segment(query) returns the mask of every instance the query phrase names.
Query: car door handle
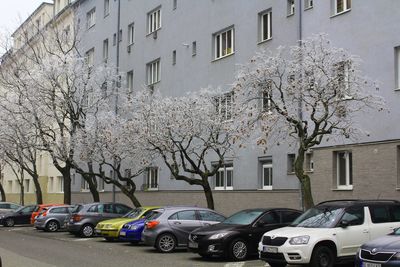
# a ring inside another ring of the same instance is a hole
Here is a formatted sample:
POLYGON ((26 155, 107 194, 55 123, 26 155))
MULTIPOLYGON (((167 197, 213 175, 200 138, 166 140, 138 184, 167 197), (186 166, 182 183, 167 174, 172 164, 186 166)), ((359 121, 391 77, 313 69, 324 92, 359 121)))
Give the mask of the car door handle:
POLYGON ((175 225, 180 225, 182 223, 180 222, 174 222, 175 225))
POLYGON ((363 233, 369 233, 369 230, 365 229, 364 228, 363 233))
POLYGON ((208 223, 203 223, 204 226, 210 226, 212 224, 208 223))

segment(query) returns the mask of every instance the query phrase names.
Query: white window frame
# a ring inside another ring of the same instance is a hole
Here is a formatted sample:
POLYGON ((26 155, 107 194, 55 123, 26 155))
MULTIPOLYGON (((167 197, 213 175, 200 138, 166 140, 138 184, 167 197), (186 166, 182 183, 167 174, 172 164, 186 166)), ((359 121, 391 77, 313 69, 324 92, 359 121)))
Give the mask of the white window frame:
MULTIPOLYGON (((338 85, 344 87, 344 92, 348 93, 349 95, 350 91, 350 74, 351 62, 346 61, 342 61, 336 64, 336 68, 338 79, 338 85), (342 76, 342 81, 339 80, 340 76, 342 76)), ((342 97, 346 97, 345 95, 342 97)))
POLYGON ((134 79, 133 74, 133 70, 132 70, 128 72, 127 73, 127 86, 128 92, 130 95, 133 91, 133 81, 134 83, 133 77, 134 79))
POLYGON ((100 177, 98 177, 97 181, 98 187, 98 191, 100 192, 104 192, 105 190, 105 183, 104 179, 103 179, 100 177))
POLYGON ((128 46, 130 46, 134 44, 135 30, 134 32, 135 27, 134 29, 134 23, 130 23, 132 24, 128 25, 128 46))
POLYGON ((235 50, 235 34, 234 27, 231 27, 227 29, 218 33, 214 34, 213 41, 214 39, 214 60, 217 60, 228 56, 234 54, 235 50))
POLYGON ((304 8, 305 10, 313 8, 313 0, 304 0, 304 8))
POLYGON ((104 0, 104 17, 107 17, 110 13, 110 0, 104 0))
POLYGON ((157 83, 160 82, 161 78, 160 58, 156 60, 151 62, 147 64, 147 85, 152 85, 157 83))
POLYGON ((395 90, 400 90, 400 46, 396 46, 398 47, 395 47, 395 90))
POLYGON ((91 9, 89 12, 88 11, 86 16, 87 20, 87 29, 89 29, 93 27, 96 23, 96 9, 95 8, 91 9))
POLYGON ((147 18, 147 34, 150 34, 160 29, 162 25, 161 22, 162 16, 161 11, 161 7, 159 7, 154 10, 148 13, 147 18))
POLYGON ((55 180, 56 182, 56 189, 57 189, 55 193, 64 193, 64 181, 62 176, 57 176, 55 180))
POLYGON ((24 179, 24 193, 30 193, 30 179, 24 179))
POLYGON ((295 14, 295 0, 287 0, 287 16, 291 16, 295 14))
POLYGON ((54 185, 55 181, 54 177, 50 176, 48 179, 48 185, 47 192, 49 193, 53 193, 54 191, 54 185))
POLYGON ((264 163, 262 166, 262 189, 265 190, 272 190, 273 188, 273 164, 271 163, 264 163), (269 175, 268 179, 270 180, 268 184, 270 185, 265 185, 265 173, 266 169, 270 169, 269 175))
POLYGON ((305 166, 306 164, 305 168, 307 172, 312 172, 314 171, 314 167, 313 154, 312 152, 306 152, 305 157, 305 166))
POLYGON ((94 64, 94 48, 93 48, 89 50, 88 50, 85 55, 86 55, 86 64, 90 67, 92 67, 94 64))
MULTIPOLYGON (((215 183, 214 190, 233 190, 233 166, 224 166, 220 168, 219 168, 217 172, 223 175, 222 182, 222 186, 217 186, 216 180, 217 178, 217 174, 215 177, 215 183), (231 186, 227 186, 228 178, 228 172, 232 173, 231 174, 231 186)), ((222 175, 218 176, 221 177, 221 176, 222 175)))
POLYGON ((81 177, 82 181, 81 186, 81 192, 86 192, 90 191, 89 185, 87 181, 82 178, 84 177, 81 177))
POLYGON ((104 40, 103 41, 103 60, 106 64, 108 60, 109 41, 108 38, 104 40))
POLYGON ((233 112, 233 92, 229 92, 224 94, 223 95, 216 98, 216 106, 217 112, 222 121, 228 121, 232 120, 233 112))
POLYGON ((351 0, 334 0, 334 15, 337 15, 348 11, 351 10, 351 4, 352 6, 351 0), (343 10, 342 11, 338 11, 338 6, 340 2, 341 2, 343 6, 343 10), (350 3, 350 6, 347 4, 350 3))
POLYGON ((177 55, 177 54, 176 50, 173 50, 172 55, 172 65, 176 65, 177 55))
POLYGON ((147 172, 146 179, 147 190, 150 191, 155 191, 159 189, 159 168, 157 167, 150 167, 147 172), (154 184, 157 186, 152 186, 152 184, 154 184))
POLYGON ((271 39, 272 37, 272 10, 268 10, 259 14, 260 32, 260 38, 259 42, 263 42, 271 39), (266 19, 268 23, 267 24, 268 29, 267 30, 267 36, 264 35, 264 23, 266 19))
POLYGON ((350 184, 350 178, 352 175, 350 171, 350 163, 352 166, 352 161, 350 161, 350 155, 353 152, 349 151, 339 151, 337 152, 336 153, 336 175, 337 185, 337 189, 348 190, 352 190, 353 188, 353 184, 350 184), (340 158, 343 154, 344 155, 345 161, 345 176, 346 184, 341 186, 340 181, 340 158))
POLYGON ((294 174, 295 172, 295 166, 296 154, 292 153, 288 153, 290 154, 287 154, 287 173, 290 174, 294 174))

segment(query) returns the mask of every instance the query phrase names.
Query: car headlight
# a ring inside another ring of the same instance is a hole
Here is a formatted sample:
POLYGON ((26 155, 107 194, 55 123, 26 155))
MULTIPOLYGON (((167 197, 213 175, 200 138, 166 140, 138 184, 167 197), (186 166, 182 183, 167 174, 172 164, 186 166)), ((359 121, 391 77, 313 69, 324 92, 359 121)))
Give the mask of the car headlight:
POLYGON ((228 236, 228 232, 223 232, 225 233, 221 233, 215 234, 209 237, 209 239, 213 240, 218 239, 220 239, 226 236, 227 234, 228 236))
POLYGON ((294 245, 299 245, 308 244, 310 237, 310 236, 305 235, 303 236, 299 236, 291 238, 290 237, 289 244, 294 245))
POLYGON ((400 253, 399 252, 397 253, 393 256, 392 256, 390 260, 400 260, 400 253))
POLYGON ((133 230, 137 230, 139 228, 138 225, 129 225, 128 229, 133 230))

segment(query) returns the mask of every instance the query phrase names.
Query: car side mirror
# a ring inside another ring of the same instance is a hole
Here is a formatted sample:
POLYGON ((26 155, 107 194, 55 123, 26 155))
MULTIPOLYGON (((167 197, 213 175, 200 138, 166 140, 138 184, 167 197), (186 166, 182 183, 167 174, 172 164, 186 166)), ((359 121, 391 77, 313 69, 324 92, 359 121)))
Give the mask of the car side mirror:
POLYGON ((343 228, 347 228, 350 224, 349 223, 347 220, 342 220, 339 225, 339 226, 343 228))

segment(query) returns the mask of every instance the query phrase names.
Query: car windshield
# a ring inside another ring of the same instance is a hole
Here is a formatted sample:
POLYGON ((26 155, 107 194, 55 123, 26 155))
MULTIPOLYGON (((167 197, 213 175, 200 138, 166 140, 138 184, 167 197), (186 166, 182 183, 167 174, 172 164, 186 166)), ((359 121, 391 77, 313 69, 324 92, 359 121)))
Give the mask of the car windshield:
POLYGON ((73 208, 72 213, 78 213, 83 207, 83 205, 77 205, 73 208))
POLYGON ((396 230, 395 228, 391 234, 392 235, 400 236, 400 228, 396 228, 396 230))
POLYGON ((308 210, 295 220, 290 226, 302 227, 315 228, 330 228, 334 226, 336 221, 339 219, 344 210, 344 207, 333 207, 324 206, 320 207, 315 207, 308 210))
POLYGON ((143 209, 141 208, 136 208, 132 210, 123 216, 125 218, 135 218, 139 216, 143 211, 143 209))
POLYGON ((223 221, 221 223, 228 224, 246 225, 250 224, 262 214, 264 212, 261 210, 244 210, 246 211, 241 211, 237 213, 234 214, 223 221))

